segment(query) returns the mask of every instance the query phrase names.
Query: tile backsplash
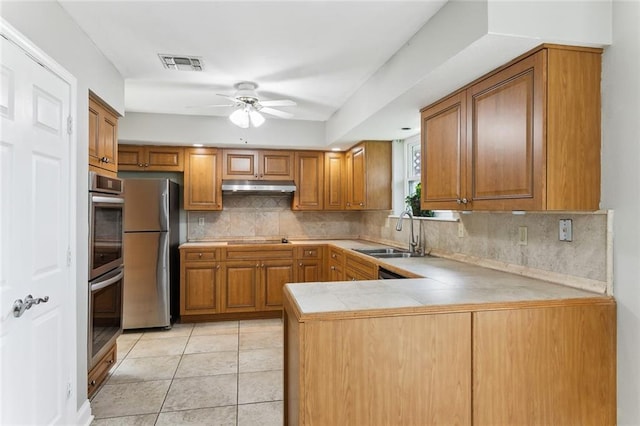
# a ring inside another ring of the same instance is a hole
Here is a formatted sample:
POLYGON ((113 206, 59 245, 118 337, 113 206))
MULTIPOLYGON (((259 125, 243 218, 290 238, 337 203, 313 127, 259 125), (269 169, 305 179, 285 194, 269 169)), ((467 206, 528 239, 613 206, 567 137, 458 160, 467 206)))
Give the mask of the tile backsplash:
MULTIPOLYGON (((423 247, 436 252, 502 269, 525 274, 531 270, 551 274, 548 279, 560 277, 576 277, 580 287, 611 292, 609 261, 611 244, 608 223, 609 212, 581 213, 529 213, 522 215, 503 213, 474 212, 459 215, 460 222, 450 222, 419 220, 415 230, 420 235, 423 247), (558 240, 559 219, 573 219, 573 242, 562 242, 558 240), (518 245, 518 229, 521 225, 527 227, 528 245, 518 245), (464 237, 458 237, 459 224, 464 228, 464 237)), ((211 212, 187 212, 187 241, 209 241, 250 238, 328 239, 361 238, 408 248, 410 227, 406 218, 401 232, 395 230, 397 218, 389 217, 389 212, 299 212, 291 210, 291 195, 245 195, 225 194, 223 211, 211 212)))

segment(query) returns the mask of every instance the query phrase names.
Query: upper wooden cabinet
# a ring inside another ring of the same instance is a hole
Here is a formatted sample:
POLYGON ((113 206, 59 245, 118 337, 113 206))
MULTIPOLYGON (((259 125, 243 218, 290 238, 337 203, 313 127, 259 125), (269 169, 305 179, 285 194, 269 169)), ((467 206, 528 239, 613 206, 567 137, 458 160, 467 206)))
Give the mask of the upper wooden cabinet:
POLYGON ((306 151, 297 151, 294 156, 295 160, 295 174, 294 181, 296 185, 296 190, 293 195, 292 206, 292 210, 322 210, 324 202, 324 171, 323 167, 324 161, 324 153, 320 152, 306 151))
POLYGON ((497 211, 522 210, 598 210, 600 195, 600 87, 601 49, 543 46, 530 54, 494 72, 444 100, 422 110, 422 209, 492 210, 497 211))
POLYGON ((156 146, 130 145, 120 144, 118 147, 118 171, 161 171, 180 172, 184 171, 184 148, 172 146, 156 146))
POLYGON ((95 171, 105 171, 114 175, 117 171, 117 136, 118 116, 112 109, 105 105, 95 98, 90 95, 88 116, 89 120, 89 166, 99 169, 95 171))
POLYGON ((183 152, 185 153, 184 176, 184 210, 222 210, 222 197, 220 177, 221 171, 220 151, 213 148, 188 148, 183 152))
POLYGON ((391 210, 391 183, 392 179, 391 158, 391 141, 363 141, 349 150, 346 154, 346 210, 391 210))
POLYGON ((345 154, 341 152, 326 152, 324 160, 324 210, 344 210, 346 204, 345 200, 346 196, 346 183, 345 154))
POLYGON ((222 179, 229 179, 252 180, 294 180, 294 166, 293 168, 294 155, 292 151, 265 150, 233 150, 225 149, 223 152, 223 166, 222 179))

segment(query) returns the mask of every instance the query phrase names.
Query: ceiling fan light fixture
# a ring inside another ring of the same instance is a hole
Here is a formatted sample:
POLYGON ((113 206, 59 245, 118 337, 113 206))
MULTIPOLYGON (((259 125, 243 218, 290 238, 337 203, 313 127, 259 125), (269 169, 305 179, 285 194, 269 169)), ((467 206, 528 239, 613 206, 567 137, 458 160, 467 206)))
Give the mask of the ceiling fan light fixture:
POLYGON ((232 113, 229 117, 230 121, 235 125, 242 128, 249 128, 249 115, 247 111, 243 108, 239 108, 232 113))
POLYGON ((250 118, 251 124, 255 127, 260 127, 265 121, 265 119, 262 114, 259 113, 259 112, 252 108, 250 108, 249 113, 248 112, 250 118))

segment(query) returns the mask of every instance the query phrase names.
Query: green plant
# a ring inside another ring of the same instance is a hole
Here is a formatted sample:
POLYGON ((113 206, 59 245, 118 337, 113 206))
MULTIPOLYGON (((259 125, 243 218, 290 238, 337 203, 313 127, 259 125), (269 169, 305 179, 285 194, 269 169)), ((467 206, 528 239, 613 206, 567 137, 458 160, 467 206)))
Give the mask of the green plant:
POLYGON ((421 210, 420 206, 421 192, 421 183, 416 184, 415 192, 411 195, 410 195, 405 198, 406 204, 412 209, 412 214, 416 217, 434 217, 434 212, 430 210, 421 210))

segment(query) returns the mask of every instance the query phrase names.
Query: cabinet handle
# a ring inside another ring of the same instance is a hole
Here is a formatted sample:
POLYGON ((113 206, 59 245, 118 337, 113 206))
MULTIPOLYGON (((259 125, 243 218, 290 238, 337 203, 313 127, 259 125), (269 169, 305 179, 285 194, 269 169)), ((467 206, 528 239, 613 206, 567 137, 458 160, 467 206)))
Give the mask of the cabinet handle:
POLYGON ((144 167, 144 164, 142 163, 138 163, 138 167, 144 167))
POLYGON ((259 178, 258 177, 257 173, 256 175, 254 175, 255 178, 259 178))
POLYGON ((466 204, 464 205, 468 204, 468 200, 465 198, 464 198, 461 200, 463 204, 466 204))
POLYGON ((358 204, 360 205, 358 206, 364 206, 364 203, 362 202, 358 204))
POLYGON ((202 258, 203 254, 201 253, 198 254, 199 258, 202 258))
POLYGON ((106 362, 109 364, 113 364, 114 362, 114 360, 112 359, 110 359, 106 362))
POLYGON ((346 204, 347 207, 350 207, 351 205, 350 201, 349 203, 348 201, 346 204))
POLYGON ((266 266, 263 264, 262 263, 261 268, 264 268, 266 266))
POLYGON ((336 269, 335 266, 331 266, 330 268, 331 270, 335 270, 336 269))
POLYGON ((334 258, 338 257, 334 254, 332 254, 332 258, 336 259, 334 258))
POLYGON ((96 381, 94 380, 93 379, 90 383, 91 386, 95 386, 96 385, 96 381))
POLYGON ((220 265, 218 264, 216 267, 216 269, 220 270, 218 269, 220 269, 220 265))
POLYGON ((354 277, 350 279, 352 280, 350 281, 356 281, 356 278, 354 277))
POLYGON ((462 200, 458 198, 457 200, 456 198, 456 202, 458 205, 462 204, 462 200))
POLYGON ((145 163, 144 167, 149 167, 149 163, 145 163))
POLYGON ((301 263, 299 263, 299 266, 301 267, 304 265, 301 263))
POLYGON ((259 268, 261 266, 258 264, 256 264, 256 268, 259 268))

